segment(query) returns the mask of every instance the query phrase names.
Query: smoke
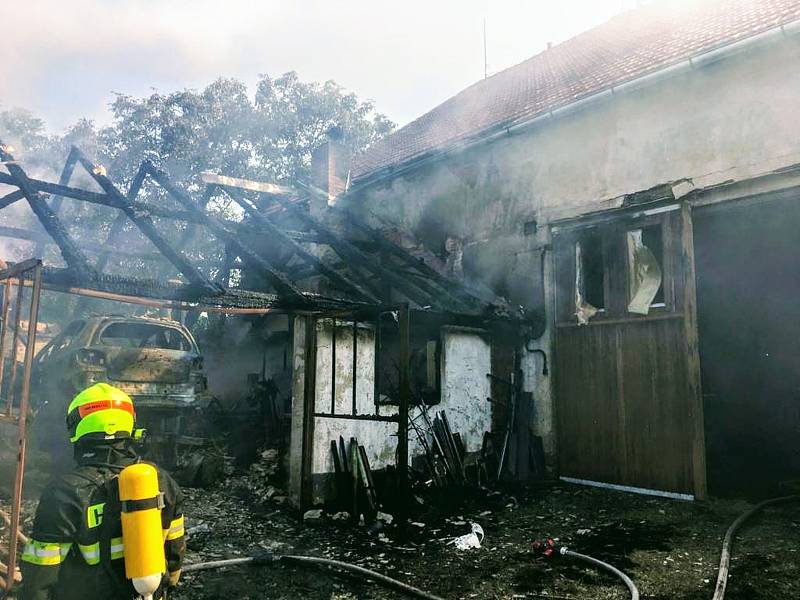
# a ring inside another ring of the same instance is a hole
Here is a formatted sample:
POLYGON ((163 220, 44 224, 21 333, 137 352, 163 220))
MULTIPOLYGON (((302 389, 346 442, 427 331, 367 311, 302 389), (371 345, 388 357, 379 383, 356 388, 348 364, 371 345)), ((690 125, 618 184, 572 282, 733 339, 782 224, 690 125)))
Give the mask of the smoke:
POLYGON ((605 19, 636 0, 566 0, 558 4, 499 0, 489 3, 472 0, 425 2, 418 0, 390 4, 353 0, 346 2, 280 2, 276 0, 213 2, 209 0, 70 0, 33 0, 3 3, 3 61, 0 65, 0 104, 28 106, 46 117, 51 127, 57 131, 84 114, 107 124, 106 106, 112 90, 135 95, 146 94, 150 88, 169 89, 201 86, 221 75, 245 78, 252 83, 258 73, 296 70, 309 80, 333 79, 371 99, 400 122, 407 122, 483 76, 482 20, 486 17, 490 68, 492 72, 519 62, 545 47, 547 42, 561 40, 605 19), (380 52, 364 52, 370 48, 381 48, 380 52))

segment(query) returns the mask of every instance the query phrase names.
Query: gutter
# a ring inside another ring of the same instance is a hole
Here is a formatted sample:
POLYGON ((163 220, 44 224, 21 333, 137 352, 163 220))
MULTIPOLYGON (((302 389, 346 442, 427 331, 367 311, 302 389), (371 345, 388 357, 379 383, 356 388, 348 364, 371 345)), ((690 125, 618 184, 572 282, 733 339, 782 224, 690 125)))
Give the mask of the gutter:
POLYGON ((688 58, 607 88, 530 118, 524 118, 516 122, 512 121, 502 125, 491 126, 476 136, 441 150, 434 150, 394 167, 386 167, 347 191, 344 195, 350 196, 385 180, 397 177, 423 166, 490 142, 503 137, 522 132, 558 117, 567 115, 621 93, 632 91, 675 75, 687 73, 710 65, 744 51, 781 39, 800 34, 800 18, 741 40, 699 53, 688 58))

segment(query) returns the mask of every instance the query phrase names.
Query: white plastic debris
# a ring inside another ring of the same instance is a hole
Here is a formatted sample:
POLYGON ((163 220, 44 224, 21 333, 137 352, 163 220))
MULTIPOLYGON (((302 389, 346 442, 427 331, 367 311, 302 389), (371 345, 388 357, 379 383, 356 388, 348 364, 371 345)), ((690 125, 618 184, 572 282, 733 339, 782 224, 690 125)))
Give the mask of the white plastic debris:
POLYGON ((304 522, 314 522, 318 521, 322 519, 323 511, 320 509, 312 509, 314 510, 309 510, 304 513, 303 518, 304 522))
POLYGON ((455 538, 449 543, 453 543, 458 550, 467 550, 475 548, 480 548, 484 538, 484 532, 481 526, 476 523, 471 523, 471 533, 455 538))

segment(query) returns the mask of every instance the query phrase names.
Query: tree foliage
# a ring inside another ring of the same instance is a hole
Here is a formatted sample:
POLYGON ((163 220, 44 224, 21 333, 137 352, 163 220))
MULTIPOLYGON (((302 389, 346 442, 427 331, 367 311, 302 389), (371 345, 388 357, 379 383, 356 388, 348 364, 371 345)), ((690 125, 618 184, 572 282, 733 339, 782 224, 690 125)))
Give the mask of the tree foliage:
MULTIPOLYGON (((43 121, 25 110, 0 110, 0 138, 16 147, 17 157, 31 175, 55 180, 72 145, 78 146, 92 159, 106 167, 109 176, 125 191, 142 161, 146 159, 167 170, 184 188, 196 192, 203 186, 199 175, 204 171, 282 183, 308 179, 311 152, 323 142, 328 131, 335 127, 350 150, 356 153, 391 131, 395 124, 375 110, 374 104, 347 92, 334 82, 305 83, 293 71, 276 78, 261 75, 252 96, 241 80, 220 78, 201 90, 186 90, 169 93, 155 93, 142 98, 118 94, 110 107, 113 118, 110 125, 98 129, 90 120, 81 119, 59 136, 47 133, 43 121)), ((62 214, 72 234, 79 239, 88 236, 93 243, 103 243, 117 211, 77 202, 65 202, 62 214)), ((211 248, 206 237, 187 249, 212 275, 220 250, 211 248)), ((0 222, 7 225, 38 227, 32 213, 19 210, 0 210, 0 222)), ((151 187, 143 189, 142 200, 153 202, 169 202, 151 187)), ((130 235, 130 245, 149 246, 128 222, 125 236, 130 235)), ((78 167, 73 184, 94 186, 78 167)), ((116 264, 118 271, 130 273, 131 268, 148 269, 144 263, 136 264, 116 264)), ((161 222, 160 227, 169 227, 171 235, 185 225, 161 222)), ((51 246, 51 258, 57 263, 57 254, 51 246)), ((128 240, 117 240, 118 245, 128 244, 128 240)), ((0 188, 0 195, 10 190, 0 188)))

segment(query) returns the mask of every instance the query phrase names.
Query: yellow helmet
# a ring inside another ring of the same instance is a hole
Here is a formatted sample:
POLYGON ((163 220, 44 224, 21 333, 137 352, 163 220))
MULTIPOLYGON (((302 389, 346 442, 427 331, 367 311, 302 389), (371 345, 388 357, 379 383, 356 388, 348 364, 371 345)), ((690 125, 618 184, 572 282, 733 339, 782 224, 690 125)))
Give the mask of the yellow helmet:
POLYGON ((97 383, 79 393, 72 401, 67 410, 66 422, 70 437, 70 441, 74 443, 85 437, 96 439, 109 439, 131 437, 133 433, 135 414, 133 401, 125 392, 106 383, 97 383))

